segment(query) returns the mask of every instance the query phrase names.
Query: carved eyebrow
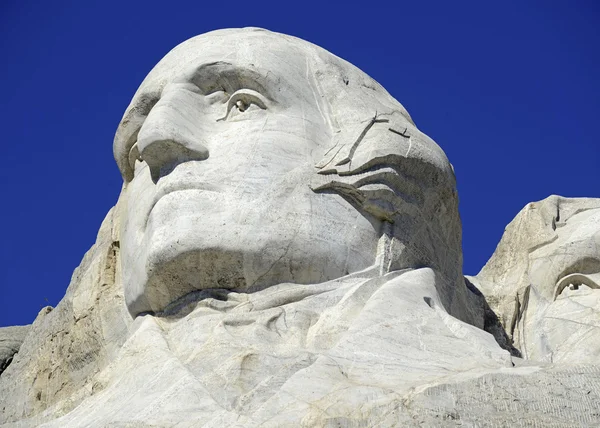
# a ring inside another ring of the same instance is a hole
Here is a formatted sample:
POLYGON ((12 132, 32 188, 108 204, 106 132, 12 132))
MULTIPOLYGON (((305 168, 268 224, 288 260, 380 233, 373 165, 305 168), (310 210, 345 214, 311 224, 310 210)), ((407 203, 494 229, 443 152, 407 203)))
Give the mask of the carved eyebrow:
MULTIPOLYGON (((220 61, 202 64, 172 83, 191 83, 198 87, 202 94, 207 95, 220 90, 232 94, 241 89, 249 89, 259 93, 269 100, 274 101, 271 93, 284 82, 270 72, 264 72, 256 67, 235 65, 227 62, 220 61)), ((161 96, 162 88, 141 95, 136 101, 133 107, 128 110, 121 121, 116 133, 113 148, 114 155, 124 180, 129 183, 133 178, 133 172, 129 164, 129 153, 146 118, 161 96)))
POLYGON ((269 88, 276 83, 270 73, 261 73, 260 69, 256 68, 238 66, 227 62, 220 61, 201 65, 189 73, 186 80, 192 83, 198 87, 202 93, 207 95, 216 91, 223 90, 228 93, 233 93, 238 90, 243 89, 249 89, 257 92, 271 99, 269 88))

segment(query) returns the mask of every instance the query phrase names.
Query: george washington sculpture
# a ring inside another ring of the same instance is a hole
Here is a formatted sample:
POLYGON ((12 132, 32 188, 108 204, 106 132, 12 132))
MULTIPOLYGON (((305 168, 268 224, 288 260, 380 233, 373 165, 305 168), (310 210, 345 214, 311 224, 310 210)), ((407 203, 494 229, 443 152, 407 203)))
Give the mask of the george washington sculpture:
POLYGON ((512 368, 510 355, 485 331, 482 297, 465 286, 462 274, 461 230, 454 172, 441 148, 417 128, 405 109, 374 80, 349 63, 312 44, 289 36, 251 28, 216 31, 187 40, 166 55, 141 84, 116 131, 114 154, 125 184, 118 202, 103 225, 96 245, 87 255, 60 305, 39 315, 14 362, 0 378, 0 391, 6 398, 1 421, 30 426, 190 426, 412 426, 413 418, 405 405, 407 396, 435 383, 472 379, 484 372, 512 368))
POLYGON ((113 151, 125 182, 121 210, 121 262, 127 305, 132 315, 161 312, 171 303, 193 291, 213 289, 253 292, 281 283, 316 284, 367 270, 370 277, 408 268, 431 267, 436 273, 440 303, 455 315, 471 321, 462 284, 461 232, 453 170, 442 150, 416 127, 405 109, 376 82, 350 64, 320 48, 293 37, 253 29, 216 31, 185 41, 161 60, 140 86, 118 127, 113 151))

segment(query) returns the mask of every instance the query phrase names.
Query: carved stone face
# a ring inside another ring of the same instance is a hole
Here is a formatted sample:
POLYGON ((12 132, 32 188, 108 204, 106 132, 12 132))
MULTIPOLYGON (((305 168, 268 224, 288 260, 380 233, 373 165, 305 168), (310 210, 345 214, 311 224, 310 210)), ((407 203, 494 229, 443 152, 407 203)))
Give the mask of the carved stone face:
POLYGON ((524 358, 550 362, 595 362, 600 354, 600 255, 600 199, 586 198, 563 198, 559 196, 550 196, 544 200, 528 204, 507 227, 504 235, 494 254, 476 278, 482 282, 482 289, 524 358))
MULTIPOLYGON (((438 146, 416 129, 404 109, 373 80, 348 63, 305 41, 261 30, 247 29, 215 31, 186 41, 168 54, 145 79, 125 114, 115 137, 114 153, 125 181, 122 209, 121 254, 126 300, 131 314, 160 310, 177 298, 197 289, 216 288, 253 291, 278 283, 319 283, 374 266, 384 218, 397 208, 384 201, 383 210, 363 211, 327 191, 327 179, 310 188, 319 170, 337 177, 339 171, 325 167, 327 156, 349 154, 362 158, 360 165, 373 158, 368 153, 403 152, 412 145, 411 158, 449 177, 450 166, 438 146), (360 150, 349 150, 377 111, 388 113, 377 132, 387 134, 380 148, 366 141, 360 150), (345 123, 353 124, 358 133, 340 145, 334 141, 349 130, 345 123), (392 118, 398 131, 415 135, 413 142, 388 130, 392 118), (396 138, 395 145, 386 140, 396 138)), ((377 194, 371 202, 381 201, 377 194)))
MULTIPOLYGON (((528 358, 544 360, 552 362, 596 362, 600 352, 600 209, 585 209, 562 221, 556 222, 556 238, 548 244, 531 252, 530 259, 530 274, 531 284, 525 309, 518 322, 518 340, 528 358)), ((596 201, 596 206, 600 205, 600 201, 596 201)))

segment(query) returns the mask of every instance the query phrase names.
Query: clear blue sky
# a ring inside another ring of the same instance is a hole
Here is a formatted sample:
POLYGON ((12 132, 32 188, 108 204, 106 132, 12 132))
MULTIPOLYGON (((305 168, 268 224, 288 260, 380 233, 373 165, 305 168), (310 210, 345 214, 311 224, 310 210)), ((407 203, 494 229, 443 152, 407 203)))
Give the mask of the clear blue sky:
POLYGON ((600 197, 600 143, 597 130, 600 119, 600 3, 596 1, 387 1, 359 2, 297 1, 60 1, 3 0, 0 6, 1 92, 0 103, 1 143, 0 268, 0 326, 31 323, 43 305, 56 305, 67 288, 71 274, 93 242, 104 215, 116 201, 122 182, 112 156, 112 137, 125 108, 146 73, 170 49, 187 38, 216 28, 256 26, 301 37, 345 58, 376 79, 409 110, 418 127, 439 143, 456 168, 463 226, 464 273, 476 274, 493 252, 506 225, 526 203, 552 195, 600 197))

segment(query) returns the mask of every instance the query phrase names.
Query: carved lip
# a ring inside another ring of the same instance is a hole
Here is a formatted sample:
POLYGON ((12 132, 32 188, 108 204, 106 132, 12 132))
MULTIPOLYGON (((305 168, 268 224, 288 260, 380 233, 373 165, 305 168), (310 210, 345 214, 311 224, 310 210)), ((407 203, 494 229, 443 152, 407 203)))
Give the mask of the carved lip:
POLYGON ((219 193, 220 189, 213 184, 202 182, 168 182, 158 189, 147 213, 144 225, 147 225, 150 215, 159 200, 168 195, 174 193, 183 191, 194 190, 209 192, 219 193))

